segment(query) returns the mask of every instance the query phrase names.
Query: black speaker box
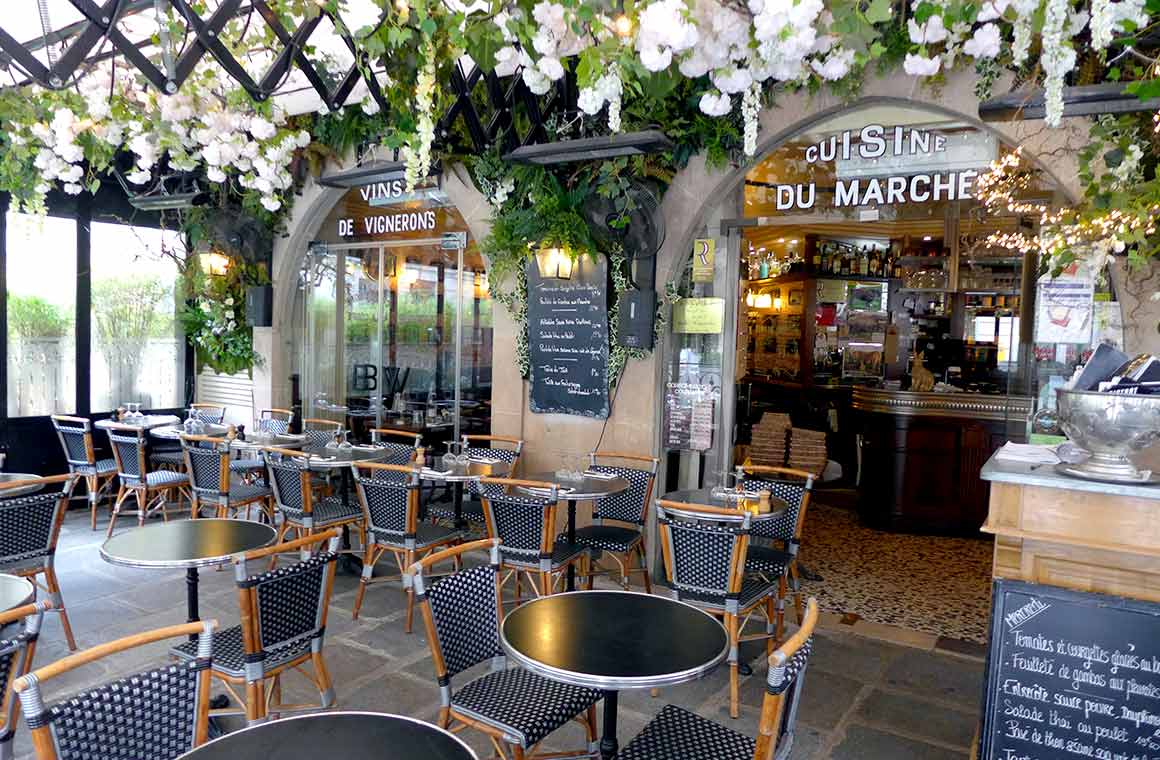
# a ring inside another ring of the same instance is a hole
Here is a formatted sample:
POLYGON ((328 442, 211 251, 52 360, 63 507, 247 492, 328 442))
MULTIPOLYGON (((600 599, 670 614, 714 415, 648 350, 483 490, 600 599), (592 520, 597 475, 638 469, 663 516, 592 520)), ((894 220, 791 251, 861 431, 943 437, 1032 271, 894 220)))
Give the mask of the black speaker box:
POLYGON ((654 321, 657 305, 657 293, 653 290, 634 290, 628 291, 620 296, 618 318, 616 328, 617 341, 619 345, 638 349, 651 350, 654 344, 654 321))
POLYGON ((262 286, 250 286, 247 290, 246 318, 247 324, 253 327, 272 327, 273 305, 272 301, 273 291, 271 284, 262 286))

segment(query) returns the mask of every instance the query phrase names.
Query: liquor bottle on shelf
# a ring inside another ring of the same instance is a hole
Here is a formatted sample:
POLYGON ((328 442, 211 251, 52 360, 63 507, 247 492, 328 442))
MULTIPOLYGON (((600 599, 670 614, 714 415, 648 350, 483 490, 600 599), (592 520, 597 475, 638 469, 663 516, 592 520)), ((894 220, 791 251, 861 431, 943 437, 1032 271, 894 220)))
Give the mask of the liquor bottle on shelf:
POLYGON ((851 258, 847 255, 843 254, 841 258, 840 271, 839 273, 844 276, 849 276, 851 273, 851 258))
POLYGON ((841 256, 840 249, 836 243, 831 243, 831 252, 829 262, 828 270, 830 274, 839 274, 841 271, 841 256))
POLYGON ((896 256, 893 260, 891 270, 891 277, 898 279, 903 279, 904 273, 901 258, 896 256))
POLYGON ((869 270, 869 275, 875 277, 882 277, 882 266, 878 248, 874 247, 870 255, 869 270))
POLYGON ((823 250, 826 243, 819 242, 815 242, 811 259, 811 263, 812 269, 817 272, 822 270, 823 250))
POLYGON ((869 273, 869 256, 867 247, 864 245, 860 252, 858 263, 858 274, 862 276, 867 276, 869 273))

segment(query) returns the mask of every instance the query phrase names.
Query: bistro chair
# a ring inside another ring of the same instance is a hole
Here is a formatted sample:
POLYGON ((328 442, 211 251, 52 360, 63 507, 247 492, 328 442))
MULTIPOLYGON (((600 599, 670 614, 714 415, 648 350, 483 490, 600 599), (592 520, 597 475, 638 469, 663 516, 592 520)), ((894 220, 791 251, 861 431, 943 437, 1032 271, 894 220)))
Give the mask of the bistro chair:
MULTIPOLYGON (((336 565, 339 530, 329 530, 289 542, 247 552, 233 558, 241 615, 241 624, 221 631, 215 636, 215 656, 211 671, 242 709, 230 708, 214 711, 214 715, 244 714, 250 725, 284 713, 329 708, 335 704, 335 694, 323 656, 323 642, 336 565), (288 704, 282 702, 282 675, 295 669, 309 679, 319 692, 319 704, 288 704), (278 554, 291 552, 299 553, 303 557, 294 564, 251 575, 252 564, 278 554), (234 686, 244 686, 243 696, 234 686)), ((185 642, 170 652, 181 661, 191 662, 199 656, 195 642, 185 642)))
POLYGON ((19 695, 37 760, 86 760, 90 758, 168 760, 178 757, 207 741, 211 667, 216 621, 202 621, 156 629, 105 643, 43 666, 15 680, 14 689, 19 695), (48 704, 42 696, 42 685, 79 667, 134 649, 140 649, 164 639, 196 635, 196 657, 187 662, 171 663, 90 688, 48 704))
MULTIPOLYGON (((67 508, 69 493, 68 485, 62 485, 60 490, 46 490, 26 496, 4 498, 5 490, 29 485, 30 481, 25 480, 0 485, 0 572, 26 578, 48 595, 52 609, 59 613, 63 630, 70 652, 77 648, 54 566, 54 560, 60 532, 67 508)), ((65 483, 71 479, 71 475, 63 474, 34 480, 46 486, 65 483)))
MULTIPOLYGON (((211 424, 222 424, 226 413, 226 407, 218 404, 206 403, 191 403, 188 408, 190 417, 204 423, 211 424)), ((185 460, 182 452, 180 448, 174 450, 168 450, 154 451, 151 455, 150 460, 156 467, 180 470, 185 466, 185 460)))
POLYGON ((193 415, 198 421, 210 424, 222 424, 226 413, 226 408, 224 405, 209 403, 191 403, 189 408, 193 415))
MULTIPOLYGON (((646 593, 651 593, 651 579, 645 551, 644 530, 655 481, 658 464, 657 458, 623 453, 594 451, 589 454, 590 471, 622 476, 629 484, 628 490, 594 501, 593 524, 576 530, 576 544, 589 550, 593 556, 591 571, 587 579, 587 588, 592 590, 594 578, 597 573, 596 563, 602 552, 611 557, 618 566, 622 586, 628 591, 631 573, 642 573, 646 593), (617 460, 632 462, 638 466, 632 467, 608 463, 617 460), (639 555, 640 567, 632 567, 634 555, 639 555)), ((557 535, 557 543, 566 541, 567 533, 557 535)))
POLYGON ((14 680, 26 674, 30 669, 43 619, 43 612, 51 607, 51 602, 43 601, 33 604, 25 605, 0 613, 0 627, 23 623, 22 630, 7 638, 0 639, 0 709, 0 760, 10 760, 14 757, 13 740, 17 724, 17 698, 11 688, 14 680))
POLYGON ((776 580, 779 585, 776 634, 779 641, 784 633, 784 610, 789 588, 793 589, 796 615, 799 625, 803 616, 801 585, 797 563, 806 513, 811 499, 815 475, 806 471, 776 466, 747 465, 742 468, 744 475, 741 484, 746 491, 770 491, 773 496, 784 501, 788 505, 785 514, 777 519, 756 521, 751 528, 751 537, 770 541, 773 545, 750 544, 746 560, 746 572, 759 574, 769 581, 776 580))
POLYGON ((596 757, 596 702, 602 697, 600 691, 549 680, 521 668, 507 669, 499 634, 502 607, 499 541, 490 539, 463 544, 429 555, 409 568, 413 587, 421 607, 440 691, 439 725, 454 732, 469 726, 487 735, 500 758, 508 757, 504 745, 510 747, 514 760, 555 757, 596 757), (537 753, 537 745, 550 734, 573 719, 585 727, 588 747, 573 752, 537 753), (490 562, 431 581, 429 570, 442 562, 453 561, 458 565, 463 554, 477 550, 488 550, 490 562), (460 672, 489 660, 492 669, 455 690, 452 680, 460 672))
POLYGON ((421 435, 407 431, 385 428, 375 428, 370 430, 371 443, 379 448, 389 452, 386 459, 381 461, 387 464, 398 465, 407 465, 416 461, 416 456, 421 446, 421 435))
POLYGON ((107 430, 117 468, 120 486, 110 519, 107 536, 111 536, 123 505, 131 497, 135 497, 138 507, 135 512, 125 512, 129 515, 136 514, 139 525, 143 525, 147 516, 160 512, 164 520, 168 521, 167 503, 174 491, 179 492, 190 484, 188 474, 171 470, 147 471, 147 453, 146 433, 142 428, 124 425, 112 425, 107 430))
POLYGON ((818 616, 817 601, 810 598, 801 627, 768 658, 768 673, 756 740, 678 706, 668 705, 633 739, 617 755, 618 760, 784 760, 792 750, 797 710, 818 616))
POLYGON ((730 642, 728 658, 730 673, 730 716, 739 717, 739 649, 742 642, 765 638, 768 655, 773 653, 775 611, 777 586, 759 576, 745 575, 744 566, 750 535, 750 513, 740 510, 662 500, 658 504, 658 518, 665 570, 673 598, 692 604, 723 620, 730 642), (763 634, 743 635, 746 624, 760 609, 767 622, 763 634))
MULTIPOLYGON (((510 468, 507 477, 513 477, 517 469, 524 444, 522 439, 511 437, 487 435, 472 435, 464 434, 461 438, 461 452, 473 459, 495 459, 509 464, 510 468)), ((433 521, 451 521, 455 520, 454 505, 449 503, 435 504, 428 502, 426 511, 427 517, 433 521)), ((465 499, 462 511, 462 518, 477 524, 483 521, 482 508, 465 499)))
POLYGON ((522 578, 526 578, 535 596, 545 596, 553 593, 557 585, 562 585, 568 567, 573 565, 581 576, 589 572, 590 556, 586 549, 554 539, 559 498, 559 486, 553 483, 505 478, 481 478, 474 486, 481 499, 488 538, 501 540, 500 550, 501 566, 507 573, 501 586, 514 577, 516 601, 520 599, 522 578), (517 492, 519 488, 536 489, 539 494, 517 492))
POLYGON ((75 476, 69 487, 70 497, 81 477, 85 479, 91 516, 91 529, 96 530, 98 504, 102 495, 109 491, 117 470, 115 461, 111 458, 97 460, 94 445, 91 421, 85 418, 59 415, 53 415, 51 419, 61 444, 70 472, 75 476))
POLYGON ((277 511, 283 518, 278 534, 278 542, 285 542, 287 533, 293 530, 296 538, 308 536, 320 529, 350 527, 358 531, 361 547, 366 545, 366 525, 361 507, 356 503, 345 501, 340 496, 321 496, 316 491, 310 466, 310 456, 299 451, 271 447, 263 450, 277 511))
POLYGON ((445 526, 419 523, 419 472, 409 466, 374 463, 356 463, 354 472, 357 493, 363 512, 368 534, 360 581, 352 617, 357 620, 368 585, 388 580, 394 581, 396 576, 373 578, 374 565, 388 552, 394 556, 407 597, 405 633, 412 632, 414 596, 406 571, 414 562, 430 553, 462 541, 462 532, 445 526))
POLYGON ((271 489, 265 485, 246 483, 231 483, 230 440, 223 438, 182 434, 181 439, 186 468, 191 482, 191 517, 200 517, 204 506, 214 510, 214 516, 221 518, 242 516, 248 518, 251 506, 256 505, 260 513, 266 517, 270 524, 274 523, 271 489))
POLYGON ((307 418, 303 420, 303 434, 307 447, 321 447, 335 440, 336 436, 343 428, 342 423, 331 420, 307 418))
MULTIPOLYGON (((291 410, 279 409, 265 409, 260 412, 256 422, 256 428, 258 432, 273 435, 284 435, 288 433, 295 414, 291 410)), ((242 474, 249 477, 253 477, 265 471, 265 464, 260 456, 250 456, 232 460, 230 464, 231 471, 242 474)))

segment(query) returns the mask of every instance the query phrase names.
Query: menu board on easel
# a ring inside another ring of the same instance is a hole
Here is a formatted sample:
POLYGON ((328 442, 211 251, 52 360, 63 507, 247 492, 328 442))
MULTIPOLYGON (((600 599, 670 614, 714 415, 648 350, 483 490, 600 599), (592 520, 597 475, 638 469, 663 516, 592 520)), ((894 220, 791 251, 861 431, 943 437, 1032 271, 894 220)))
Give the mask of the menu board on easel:
POLYGON ((538 413, 560 413, 607 419, 609 413, 608 364, 607 265, 603 256, 595 260, 587 256, 576 259, 570 279, 541 278, 535 260, 528 264, 528 340, 531 380, 530 409, 538 413))
POLYGON ((1160 604, 1014 581, 996 580, 994 589, 980 760, 1037 760, 1078 757, 1142 759, 1160 758, 1160 604))

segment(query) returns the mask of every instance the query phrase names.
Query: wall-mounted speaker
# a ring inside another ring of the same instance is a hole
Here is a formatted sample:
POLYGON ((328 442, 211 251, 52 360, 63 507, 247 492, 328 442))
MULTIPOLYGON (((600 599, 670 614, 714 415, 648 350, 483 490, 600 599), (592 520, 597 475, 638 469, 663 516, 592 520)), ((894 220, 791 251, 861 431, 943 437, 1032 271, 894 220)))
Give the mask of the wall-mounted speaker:
POLYGON ((627 347, 648 350, 652 349, 654 342, 654 319, 657 307, 657 295, 654 289, 640 290, 632 289, 620 295, 616 332, 618 344, 627 347))
POLYGON ((247 288, 246 320, 248 325, 255 327, 272 327, 273 305, 273 289, 271 285, 262 286, 251 286, 247 288))

